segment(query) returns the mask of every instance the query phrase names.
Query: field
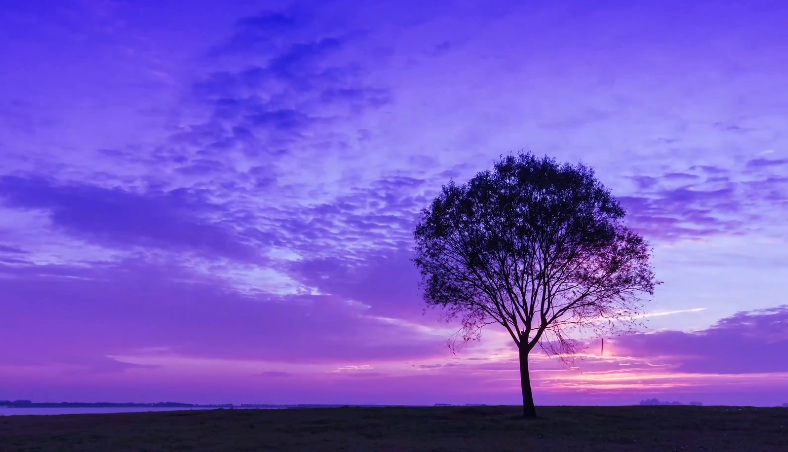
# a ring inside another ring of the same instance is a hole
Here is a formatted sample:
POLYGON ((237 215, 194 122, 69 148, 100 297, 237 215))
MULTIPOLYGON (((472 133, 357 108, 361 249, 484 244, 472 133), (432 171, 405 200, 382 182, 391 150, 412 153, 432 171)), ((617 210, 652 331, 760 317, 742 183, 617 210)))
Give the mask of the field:
POLYGON ((149 451, 525 451, 788 451, 788 408, 697 407, 687 406, 634 406, 630 407, 539 407, 540 420, 518 419, 519 408, 513 407, 346 408, 266 410, 220 410, 48 416, 0 416, 0 451, 149 451))

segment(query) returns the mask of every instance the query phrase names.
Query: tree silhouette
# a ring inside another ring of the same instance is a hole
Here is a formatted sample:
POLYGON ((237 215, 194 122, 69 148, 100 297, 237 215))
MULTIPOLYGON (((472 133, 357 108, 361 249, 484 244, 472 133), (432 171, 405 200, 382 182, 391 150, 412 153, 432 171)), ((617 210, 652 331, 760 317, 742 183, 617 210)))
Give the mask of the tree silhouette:
POLYGON ((569 337, 574 333, 606 334, 636 326, 645 294, 652 295, 657 282, 649 262, 650 248, 646 241, 623 224, 625 212, 614 197, 595 177, 593 170, 583 165, 560 164, 548 157, 538 158, 529 152, 499 159, 492 171, 482 171, 464 185, 448 184, 422 215, 414 233, 416 244, 414 262, 421 271, 423 295, 428 306, 443 308, 448 319, 460 318, 462 327, 449 343, 453 350, 456 344, 478 339, 485 325, 496 323, 504 326, 519 349, 520 369, 524 417, 536 417, 528 368, 528 355, 538 343, 545 353, 569 362, 582 345, 569 337))

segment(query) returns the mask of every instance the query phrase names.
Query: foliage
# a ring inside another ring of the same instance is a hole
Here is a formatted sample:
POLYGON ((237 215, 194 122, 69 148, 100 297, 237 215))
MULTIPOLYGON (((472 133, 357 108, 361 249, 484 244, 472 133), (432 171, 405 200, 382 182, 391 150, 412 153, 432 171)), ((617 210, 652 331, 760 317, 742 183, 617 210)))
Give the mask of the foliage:
POLYGON ((558 164, 555 160, 526 153, 502 158, 491 171, 481 172, 463 186, 450 182, 428 208, 424 209, 415 231, 416 248, 414 261, 420 270, 425 301, 430 306, 443 308, 449 319, 459 318, 463 327, 450 342, 451 346, 479 338, 483 327, 494 322, 503 325, 519 348, 529 352, 538 344, 548 353, 567 361, 579 350, 579 343, 571 338, 571 333, 589 329, 598 334, 635 326, 642 311, 643 294, 652 295, 657 282, 649 262, 650 247, 644 239, 624 225, 625 211, 607 189, 595 177, 593 170, 583 165, 558 164))

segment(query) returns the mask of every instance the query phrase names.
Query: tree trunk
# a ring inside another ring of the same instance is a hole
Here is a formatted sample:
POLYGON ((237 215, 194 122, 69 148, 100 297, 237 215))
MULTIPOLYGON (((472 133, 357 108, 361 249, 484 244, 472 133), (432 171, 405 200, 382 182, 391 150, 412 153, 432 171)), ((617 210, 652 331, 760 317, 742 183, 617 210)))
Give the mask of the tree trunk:
POLYGON ((536 413, 530 382, 530 378, 528 366, 528 350, 523 345, 519 350, 520 371, 523 402, 523 416, 526 418, 536 418, 536 413))

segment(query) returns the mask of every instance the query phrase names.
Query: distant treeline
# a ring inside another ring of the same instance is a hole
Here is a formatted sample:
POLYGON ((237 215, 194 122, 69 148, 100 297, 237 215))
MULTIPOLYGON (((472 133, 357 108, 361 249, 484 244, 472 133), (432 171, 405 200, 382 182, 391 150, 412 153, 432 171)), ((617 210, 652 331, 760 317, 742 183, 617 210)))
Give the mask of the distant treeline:
MULTIPOLYGON (((655 398, 644 400, 640 402, 640 405, 684 405, 683 403, 676 401, 672 402, 666 401, 661 401, 655 398)), ((698 406, 704 405, 700 402, 690 402, 689 405, 698 406)))

